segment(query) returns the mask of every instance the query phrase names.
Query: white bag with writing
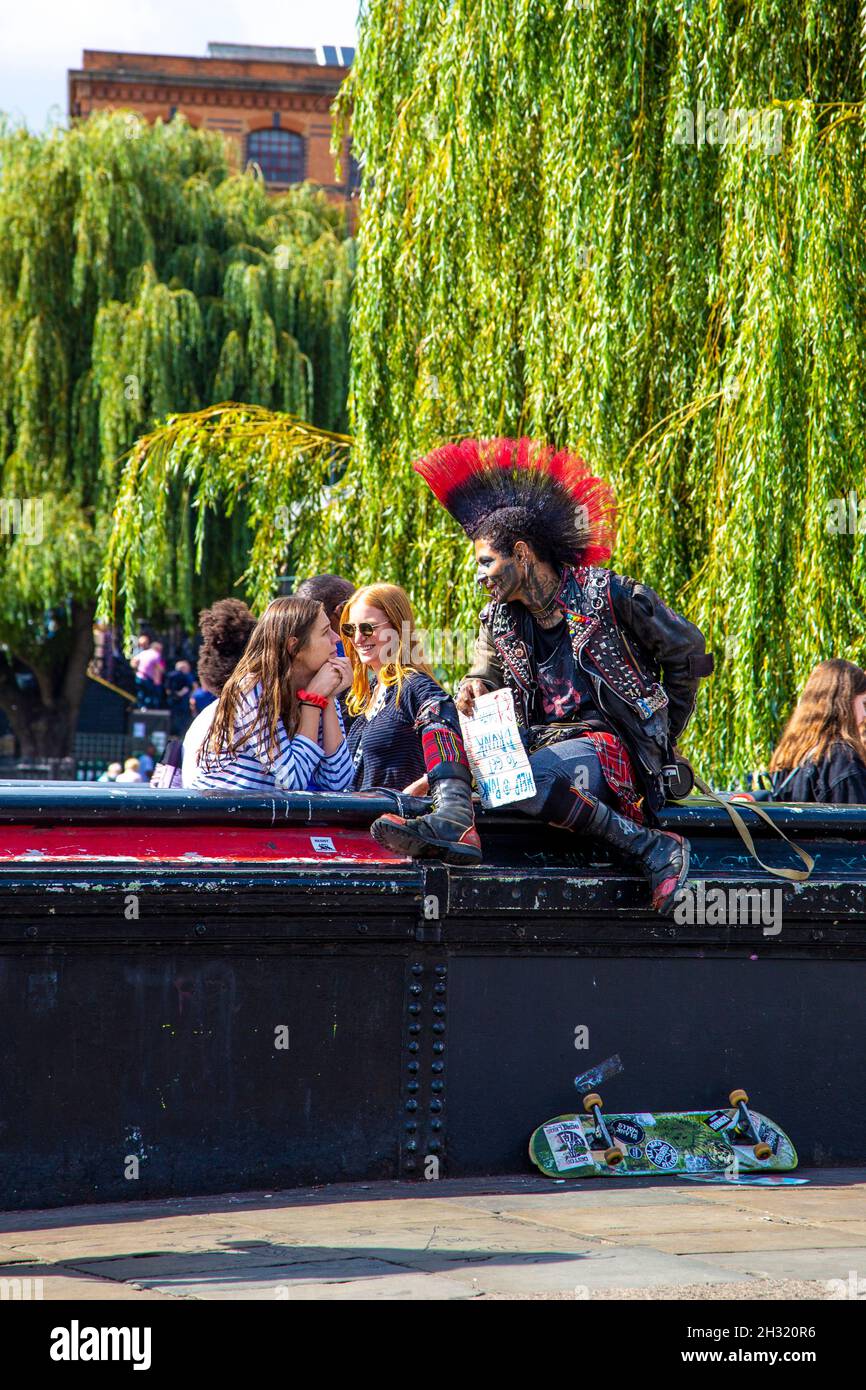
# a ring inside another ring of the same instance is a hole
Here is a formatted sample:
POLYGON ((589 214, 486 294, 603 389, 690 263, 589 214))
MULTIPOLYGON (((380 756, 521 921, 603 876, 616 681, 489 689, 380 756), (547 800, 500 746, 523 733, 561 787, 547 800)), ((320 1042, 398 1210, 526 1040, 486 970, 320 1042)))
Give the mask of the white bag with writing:
POLYGON ((460 716, 461 729, 471 769, 476 781, 483 805, 487 810, 532 797, 536 790, 530 762, 522 743, 516 719, 512 691, 499 689, 475 698, 472 717, 460 716))

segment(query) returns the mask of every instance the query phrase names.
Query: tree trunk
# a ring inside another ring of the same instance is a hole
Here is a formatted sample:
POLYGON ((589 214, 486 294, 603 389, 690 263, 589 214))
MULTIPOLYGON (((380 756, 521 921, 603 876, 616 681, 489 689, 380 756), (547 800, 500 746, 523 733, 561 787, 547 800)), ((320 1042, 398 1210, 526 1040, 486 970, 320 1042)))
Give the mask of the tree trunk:
POLYGON ((63 641, 62 653, 52 651, 47 644, 45 662, 25 661, 36 679, 35 687, 20 689, 8 660, 0 655, 0 705, 19 744, 20 756, 24 759, 62 758, 72 756, 79 711, 84 692, 88 666, 93 652, 92 630, 95 604, 73 602, 71 609, 71 622, 62 637, 52 641, 63 641))

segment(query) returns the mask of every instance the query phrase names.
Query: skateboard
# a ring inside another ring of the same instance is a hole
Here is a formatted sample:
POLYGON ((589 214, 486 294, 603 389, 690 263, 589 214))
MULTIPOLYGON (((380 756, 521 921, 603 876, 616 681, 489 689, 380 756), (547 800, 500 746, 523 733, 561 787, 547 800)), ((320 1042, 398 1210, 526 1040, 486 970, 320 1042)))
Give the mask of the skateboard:
POLYGON ((797 1166, 797 1154, 789 1137, 771 1120, 749 1107, 749 1096, 741 1089, 730 1092, 728 1107, 707 1111, 604 1114, 602 1100, 594 1088, 624 1069, 617 1055, 574 1080, 583 1100, 583 1114, 562 1114, 535 1129, 529 1143, 529 1156, 544 1175, 561 1179, 603 1176, 651 1176, 723 1172, 733 1178, 742 1173, 787 1171, 797 1166))

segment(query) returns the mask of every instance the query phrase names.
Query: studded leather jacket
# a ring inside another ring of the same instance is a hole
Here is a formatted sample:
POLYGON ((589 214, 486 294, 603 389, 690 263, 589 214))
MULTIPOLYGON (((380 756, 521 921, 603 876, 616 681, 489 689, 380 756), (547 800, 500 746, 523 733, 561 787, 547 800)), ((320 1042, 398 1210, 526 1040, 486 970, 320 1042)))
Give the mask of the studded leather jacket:
MULTIPOLYGON (((671 762, 673 746, 687 725, 694 708, 700 679, 713 672, 713 655, 706 653, 704 636, 695 625, 669 608, 652 589, 602 567, 565 567, 555 601, 562 610, 569 629, 574 660, 590 680, 597 707, 621 738, 630 754, 640 786, 653 813, 665 803, 662 768, 671 762)), ((538 680, 532 652, 519 633, 519 604, 490 602, 481 613, 481 625, 468 678, 480 679, 491 689, 508 687, 514 696, 517 721, 531 749, 531 714, 538 680)))

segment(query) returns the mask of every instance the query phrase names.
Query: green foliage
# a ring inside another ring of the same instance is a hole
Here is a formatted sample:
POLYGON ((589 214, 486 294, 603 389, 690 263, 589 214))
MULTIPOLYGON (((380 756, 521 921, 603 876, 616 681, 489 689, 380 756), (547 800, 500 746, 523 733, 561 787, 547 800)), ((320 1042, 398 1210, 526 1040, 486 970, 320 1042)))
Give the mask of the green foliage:
POLYGON ((322 547, 331 554, 340 546, 330 520, 343 510, 335 505, 351 441, 344 435, 317 429, 289 415, 229 402, 171 418, 152 434, 137 441, 124 463, 115 510, 115 523, 106 555, 101 603, 102 612, 111 613, 122 596, 128 631, 143 596, 158 592, 168 576, 175 590, 181 591, 185 575, 202 567, 209 522, 216 516, 242 516, 245 539, 253 532, 244 579, 252 608, 262 610, 272 596, 276 574, 298 532, 299 517, 317 529, 322 547), (191 505, 195 513, 193 552, 185 547, 190 531, 186 509, 191 505), (139 539, 147 531, 150 543, 143 547, 139 539), (178 498, 185 502, 178 512, 178 498))
MULTIPOLYGON (((338 555, 353 578, 393 578, 406 585, 426 621, 463 628, 477 613, 467 542, 409 470, 411 460, 448 437, 524 432, 578 448, 618 488, 622 524, 612 566, 647 581, 701 626, 723 663, 703 690, 684 745, 704 772, 724 781, 765 760, 812 664, 832 655, 866 659, 864 538, 827 530, 829 499, 865 492, 866 324, 863 81, 866 47, 856 2, 813 0, 799 6, 764 0, 517 0, 367 0, 354 70, 342 98, 364 174, 353 326, 353 404, 357 454, 351 470, 366 504, 348 510, 338 555), (699 104, 760 112, 745 141, 677 144, 681 108, 697 114, 699 104)), ((333 569, 335 560, 320 548, 316 562, 333 569)))
MULTIPOLYGON (((612 566, 643 579, 700 625, 721 662, 703 689, 684 745, 703 773, 724 784, 765 761, 812 664, 832 655, 866 659, 864 550, 860 534, 837 534, 828 525, 831 499, 864 493, 866 319, 863 88, 866 42, 855 0, 808 0, 800 7, 771 0, 367 0, 356 61, 338 104, 364 172, 352 321, 352 455, 322 514, 325 445, 314 466, 294 422, 258 415, 255 440, 225 436, 240 420, 224 409, 219 430, 190 418, 185 436, 153 436, 124 482, 124 498, 137 477, 151 497, 171 477, 183 478, 203 516, 253 489, 256 545, 249 578, 258 597, 268 597, 286 552, 282 536, 267 538, 268 515, 286 509, 293 569, 341 571, 356 580, 393 579, 408 588, 423 624, 463 632, 475 627, 478 609, 469 544, 410 469, 411 460, 447 439, 469 434, 526 433, 578 449, 618 489, 621 527, 612 566), (698 138, 713 109, 756 114, 723 143, 698 138), (272 428, 282 463, 259 478, 264 440, 272 428), (685 111, 697 128, 688 144, 685 111)), ((218 396, 238 397, 254 371, 271 372, 279 352, 270 328, 254 340, 261 359, 249 368, 250 334, 243 317, 264 293, 253 258, 226 285, 218 396)), ((38 328, 30 352, 45 353, 48 329, 38 328)), ((300 413, 274 393, 262 403, 300 413)), ((189 322, 176 306, 177 334, 189 322)))
MULTIPOLYGON (((230 175, 221 136, 193 129, 181 119, 151 126, 130 113, 102 114, 42 137, 0 124, 0 498, 41 500, 44 537, 38 545, 6 528, 0 539, 0 644, 33 661, 45 607, 79 599, 92 605, 119 479, 115 461, 160 418, 232 396, 301 416, 335 432, 345 428, 348 379, 348 310, 354 254, 341 211, 309 184, 274 198, 254 174, 230 175)), ((143 569, 156 580, 143 599, 156 608, 191 605, 193 576, 182 562, 189 546, 182 495, 167 504, 180 561, 159 572, 148 562, 143 569)), ((246 535, 242 515, 214 529, 214 552, 204 582, 230 584, 238 574, 237 534, 246 535)), ((137 545, 164 560, 163 512, 140 519, 137 545)))

